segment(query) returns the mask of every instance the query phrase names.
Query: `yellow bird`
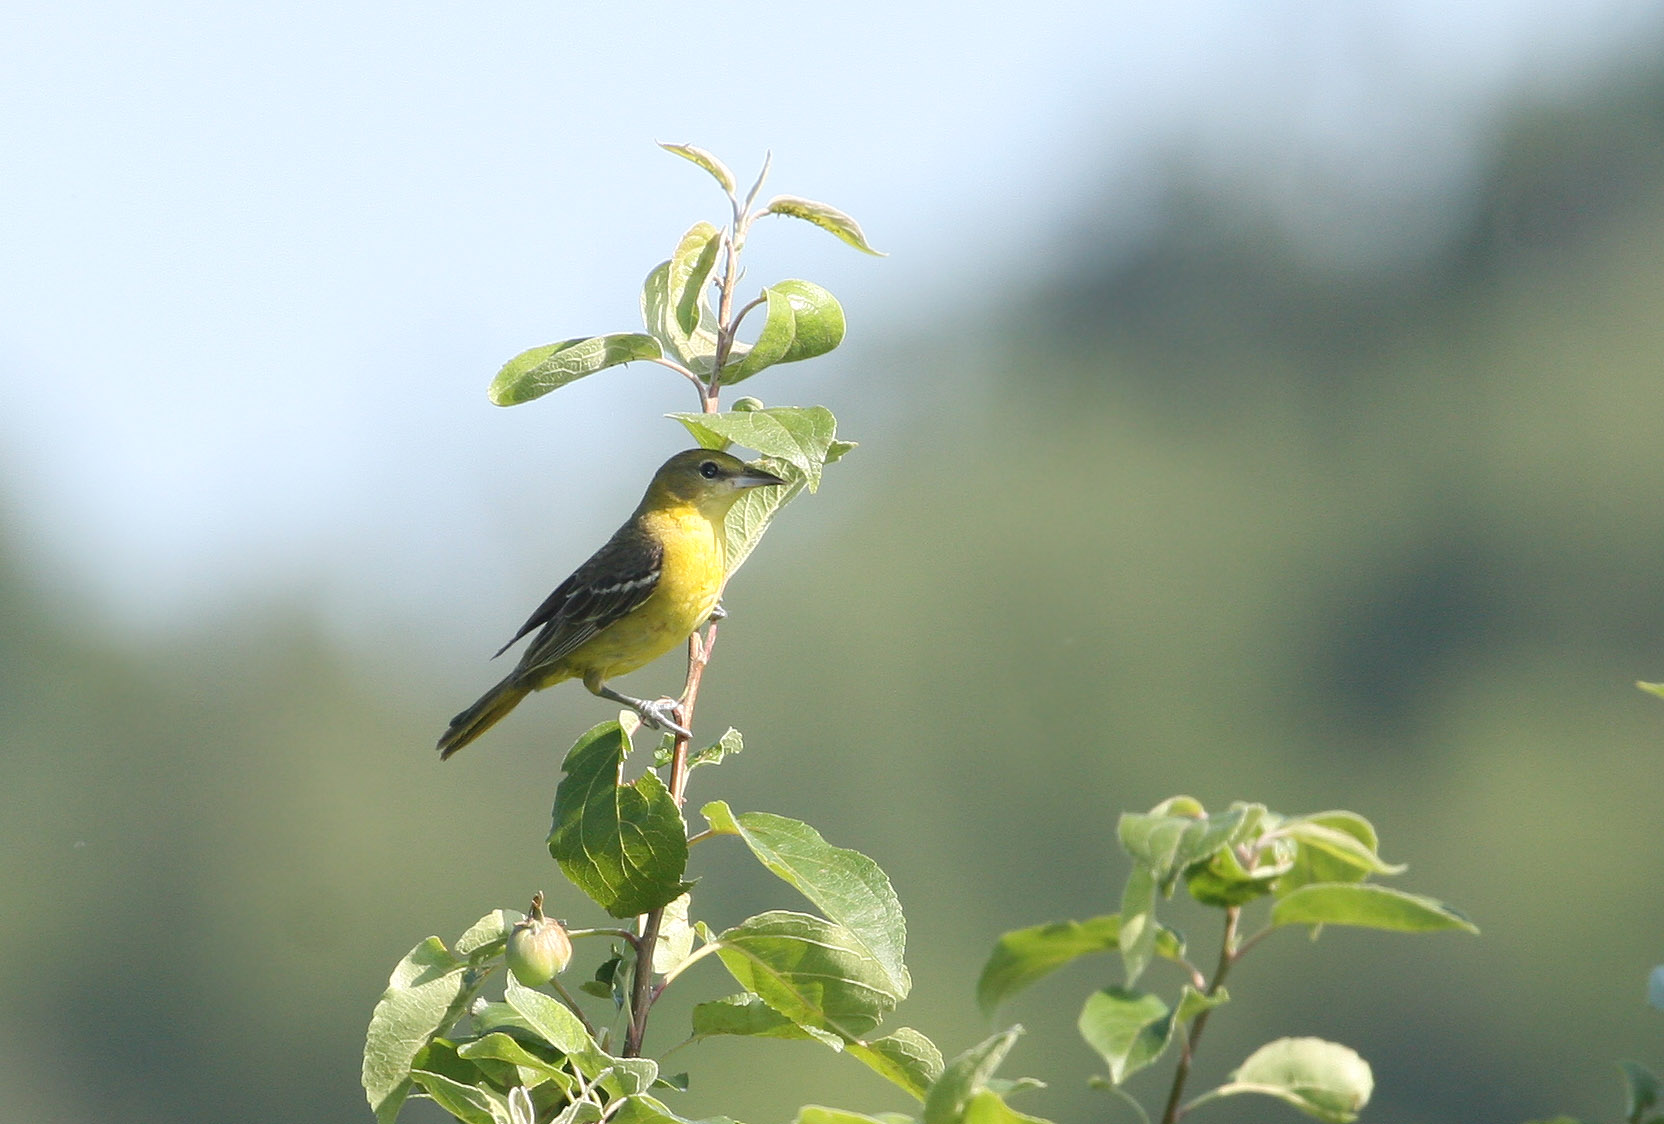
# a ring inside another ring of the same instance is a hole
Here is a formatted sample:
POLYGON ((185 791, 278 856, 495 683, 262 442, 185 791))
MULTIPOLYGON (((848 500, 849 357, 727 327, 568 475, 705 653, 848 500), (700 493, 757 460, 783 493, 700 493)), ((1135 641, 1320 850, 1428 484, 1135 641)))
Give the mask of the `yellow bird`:
POLYGON ((445 759, 486 731, 531 692, 577 677, 592 693, 635 709, 649 725, 686 736, 689 732, 675 722, 676 699, 641 700, 606 687, 607 679, 640 668, 684 642, 693 631, 717 614, 727 568, 724 520, 731 506, 751 487, 784 485, 779 476, 748 465, 726 452, 691 448, 672 457, 659 468, 633 515, 602 547, 549 595, 497 656, 532 631, 538 630, 513 671, 469 708, 455 717, 437 743, 445 759))

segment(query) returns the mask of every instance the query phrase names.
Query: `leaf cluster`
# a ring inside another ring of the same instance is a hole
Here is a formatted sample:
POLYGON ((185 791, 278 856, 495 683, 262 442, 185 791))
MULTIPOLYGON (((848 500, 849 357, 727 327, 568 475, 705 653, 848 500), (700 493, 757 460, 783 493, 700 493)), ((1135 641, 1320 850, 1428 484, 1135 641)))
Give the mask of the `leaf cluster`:
POLYGON ((1195 1045, 1211 1013, 1231 999, 1224 983, 1235 962, 1274 930, 1304 925, 1315 939, 1327 925, 1356 926, 1404 932, 1477 931, 1470 921, 1442 902, 1371 881, 1405 869, 1381 859, 1376 829, 1362 817, 1346 810, 1284 817, 1259 804, 1238 802, 1211 814, 1195 799, 1179 795, 1144 813, 1124 813, 1118 822, 1118 840, 1132 862, 1118 913, 1015 930, 999 939, 977 983, 978 1002, 988 1013, 1017 992, 1081 957, 1104 953, 1119 955, 1125 981, 1089 995, 1077 1020, 1081 1035, 1106 1063, 1108 1074, 1093 1081, 1147 1114, 1122 1088, 1127 1079, 1151 1066, 1177 1045, 1181 1056, 1162 1120, 1168 1124, 1204 1102, 1241 1093, 1258 1093, 1283 1100, 1316 1119, 1346 1124, 1366 1105, 1374 1083, 1367 1063, 1347 1047, 1313 1038, 1285 1038, 1269 1043, 1246 1058, 1225 1083, 1184 1103, 1181 1096, 1195 1045), (1224 933, 1217 966, 1211 978, 1190 962, 1184 936, 1157 919, 1158 906, 1181 887, 1198 903, 1224 912, 1224 933), (1183 979, 1172 1000, 1135 986, 1157 959, 1176 965, 1183 979), (1264 907, 1263 927, 1243 936, 1244 908, 1264 907))

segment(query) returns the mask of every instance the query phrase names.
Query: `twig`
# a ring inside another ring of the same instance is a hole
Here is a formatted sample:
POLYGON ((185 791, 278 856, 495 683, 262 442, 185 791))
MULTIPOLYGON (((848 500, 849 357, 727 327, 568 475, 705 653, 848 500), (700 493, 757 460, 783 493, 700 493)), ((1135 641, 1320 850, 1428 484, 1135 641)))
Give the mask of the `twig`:
MULTIPOLYGON (((675 364, 695 383, 703 413, 718 413, 722 371, 734 344, 737 326, 733 303, 740 275, 738 257, 752 216, 746 212, 767 173, 766 159, 763 172, 743 206, 734 198, 733 221, 723 240, 726 253, 717 313, 717 341, 709 381, 703 381, 675 364)), ((653 956, 663 919, 664 906, 643 915, 635 945, 635 964, 631 990, 630 1018, 623 1051, 625 1057, 640 1056, 650 1010, 663 987, 653 987, 653 956)), ((679 725, 691 729, 699 688, 716 639, 717 625, 708 624, 702 637, 697 631, 689 637, 687 677, 676 712, 679 725)), ((678 735, 673 744, 670 766, 669 793, 678 808, 684 807, 688 772, 689 737, 678 735)))
MULTIPOLYGON (((1161 1118, 1161 1124, 1176 1124, 1183 1114, 1180 1107, 1185 1084, 1189 1076, 1195 1050, 1213 1009, 1209 1008, 1198 1014, 1183 1042, 1181 1053, 1167 1102, 1161 1118)), ((1219 961, 1214 976, 1205 993, 1209 998, 1217 994, 1239 954, 1237 946, 1237 932, 1240 915, 1240 906, 1231 906, 1226 909, 1226 917, 1219 961)))

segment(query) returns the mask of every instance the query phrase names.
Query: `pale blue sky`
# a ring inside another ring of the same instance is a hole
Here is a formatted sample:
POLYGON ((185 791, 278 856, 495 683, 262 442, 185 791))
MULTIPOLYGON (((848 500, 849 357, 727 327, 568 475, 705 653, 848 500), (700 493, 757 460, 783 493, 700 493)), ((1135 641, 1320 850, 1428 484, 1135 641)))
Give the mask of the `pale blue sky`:
MULTIPOLYGON (((633 327, 637 284, 688 223, 722 213, 702 173, 654 148, 654 140, 694 141, 721 154, 745 176, 773 149, 772 189, 826 199, 854 213, 890 259, 866 259, 809 227, 781 222, 754 239, 753 276, 809 275, 842 298, 854 329, 843 363, 879 334, 960 299, 991 307, 1084 221, 1134 237, 1155 175, 1174 157, 1255 177, 1332 239, 1364 242, 1399 210, 1458 195, 1482 150, 1494 100, 1509 90, 1553 90, 1593 59, 1657 48, 1660 6, 1625 0, 1151 2, 737 4, 137 3, 12 0, 0 22, 0 485, 8 530, 46 586, 133 623, 194 622, 240 592, 273 583, 374 615, 402 601, 446 601, 485 574, 523 602, 532 557, 554 577, 609 531, 653 465, 681 442, 654 413, 687 407, 684 388, 664 372, 633 369, 516 411, 488 407, 482 389, 509 354, 560 337, 633 327), (576 469, 590 460, 620 476, 615 495, 589 488, 576 469), (1084 216, 1081 200, 1111 191, 1122 212, 1084 216), (619 428, 619 392, 637 399, 619 428)), ((758 386, 765 399, 838 404, 840 365, 758 386)))

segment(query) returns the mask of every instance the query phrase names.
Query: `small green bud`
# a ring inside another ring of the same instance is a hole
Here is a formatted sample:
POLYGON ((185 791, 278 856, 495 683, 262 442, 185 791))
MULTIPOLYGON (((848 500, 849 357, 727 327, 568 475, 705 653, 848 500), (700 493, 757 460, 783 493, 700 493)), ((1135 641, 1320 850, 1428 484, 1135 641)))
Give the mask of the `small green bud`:
POLYGON ((754 412, 764 408, 761 400, 750 396, 744 396, 734 401, 730 407, 730 411, 743 412, 754 412))
POLYGON ((558 921, 544 916, 541 909, 542 895, 540 891, 534 896, 530 915, 515 926, 507 940, 505 958, 507 965, 521 985, 532 987, 541 986, 566 968, 572 956, 572 946, 566 931, 558 921))

